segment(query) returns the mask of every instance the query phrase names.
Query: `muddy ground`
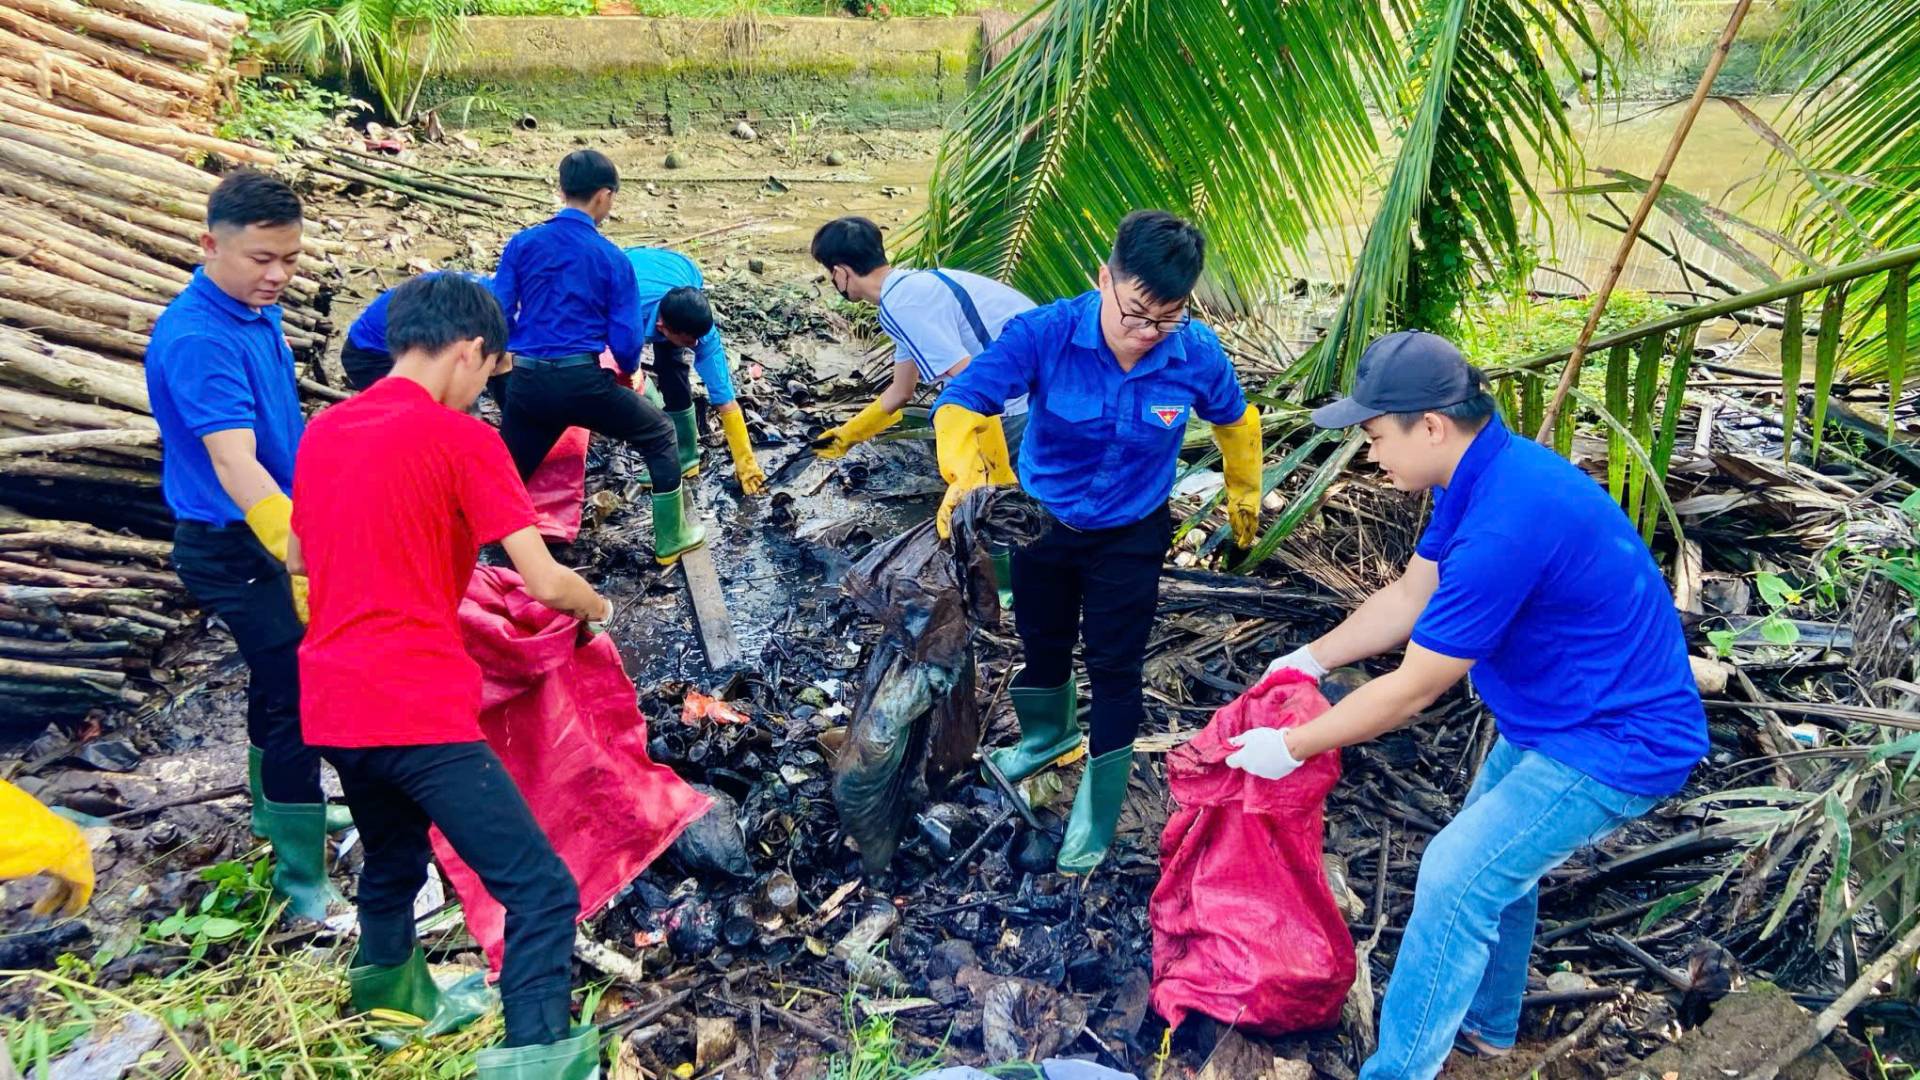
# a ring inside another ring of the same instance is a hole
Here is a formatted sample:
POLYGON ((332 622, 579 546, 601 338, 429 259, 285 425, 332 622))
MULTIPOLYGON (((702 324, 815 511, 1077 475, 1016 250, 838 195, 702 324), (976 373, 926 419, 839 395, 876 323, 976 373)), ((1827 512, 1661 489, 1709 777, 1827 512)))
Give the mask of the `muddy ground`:
MULTIPOLYGON (((440 168, 546 174, 566 149, 593 144, 612 154, 627 177, 609 233, 618 242, 674 242, 706 268, 762 464, 777 483, 768 497, 742 498, 715 425, 706 424, 705 467, 694 489, 746 662, 733 672, 708 669, 679 575, 654 568, 639 459, 598 441, 589 457, 588 527, 563 554, 619 603, 613 632, 651 727, 653 756, 720 795, 738 828, 697 829, 586 928, 591 937, 644 966, 645 979, 618 983, 601 1008, 642 1067, 660 1076, 697 1057, 694 1017, 726 1018, 751 1039, 704 1075, 815 1077, 864 1017, 890 1014, 908 1051, 969 1063, 1060 1054, 1090 1058, 1137 1075, 1255 1076, 1283 1056, 1339 1080, 1354 1077, 1411 898, 1420 849, 1455 808, 1492 736, 1490 717, 1464 692, 1441 701, 1424 725, 1350 752, 1326 816, 1337 893, 1356 940, 1376 939, 1361 989, 1335 1030, 1265 1042, 1192 1022, 1163 1044, 1164 1024, 1145 1007, 1152 951, 1146 900, 1158 877, 1157 838, 1168 813, 1162 754, 1247 684, 1270 657, 1322 631, 1410 555, 1423 507, 1359 476, 1338 486, 1320 520, 1285 546, 1260 579, 1224 578, 1202 564, 1169 572, 1148 666, 1149 716, 1122 833, 1106 865, 1086 882, 1055 875, 1052 863, 1078 764, 1026 785, 1043 828, 1028 828, 990 784, 963 781, 905 825, 901 850, 885 872, 868 875, 842 831, 829 794, 831 760, 879 629, 841 598, 839 580, 862 553, 929 514, 941 489, 925 439, 882 439, 835 463, 800 464, 809 431, 847 416, 869 397, 876 364, 859 313, 824 301, 805 243, 820 220, 854 211, 897 229, 921 206, 931 135, 760 133, 755 140, 522 131, 421 149, 413 159, 440 168), (680 720, 688 690, 723 696, 752 721, 740 726, 680 720), (849 936, 882 943, 887 967, 846 959, 849 936)), ((100 818, 190 798, 204 801, 122 818, 93 833, 102 887, 83 920, 0 940, 0 968, 51 964, 60 952, 119 954, 106 982, 179 964, 179 950, 137 942, 139 928, 198 897, 201 867, 258 852, 245 827, 244 774, 243 671, 223 630, 211 625, 174 644, 163 662, 170 680, 160 703, 102 729, 47 733, 26 752, 23 772, 45 796, 100 818)), ((1552 1076, 1608 1076, 1668 1044, 1716 992, 1707 983, 1683 995, 1652 966, 1591 933, 1609 926, 1682 973, 1719 936, 1743 964, 1806 993, 1833 992, 1839 960, 1731 919, 1676 917, 1642 935, 1633 916, 1700 874, 1693 849, 1673 859, 1628 857, 1698 825, 1702 813, 1674 803, 1561 869, 1547 886, 1520 1062, 1573 1032, 1587 1032, 1547 1067, 1552 1076)), ((507 234, 545 211, 458 214, 336 184, 311 191, 325 236, 348 243, 336 328, 379 289, 429 266, 490 267, 507 234)), ((1010 742, 1015 723, 1003 692, 1017 653, 1009 626, 984 626, 976 637, 987 744, 1010 742)), ((1749 730, 1716 721, 1714 754, 1694 785, 1703 792, 1755 748, 1749 730)), ((457 930, 434 943, 438 960, 479 963, 457 930)), ((1456 1062, 1459 1076, 1504 1078, 1506 1066, 1456 1062)), ((502 188, 545 198, 540 181, 493 179, 502 188)), ((349 843, 339 868, 349 887, 359 856, 349 843)), ((27 895, 15 889, 5 905, 19 927, 27 895)))

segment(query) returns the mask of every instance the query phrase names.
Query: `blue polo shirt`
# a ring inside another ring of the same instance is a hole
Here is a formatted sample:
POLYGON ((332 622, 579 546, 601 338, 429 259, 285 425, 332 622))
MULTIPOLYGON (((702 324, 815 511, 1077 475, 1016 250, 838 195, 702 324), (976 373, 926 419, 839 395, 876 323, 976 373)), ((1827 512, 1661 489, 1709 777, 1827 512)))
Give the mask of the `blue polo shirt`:
POLYGON ((221 488, 202 438, 223 430, 252 429, 256 440, 256 456, 284 493, 290 493, 295 455, 304 428, 292 353, 284 336, 279 306, 255 309, 224 292, 199 268, 184 291, 170 303, 154 325, 145 357, 145 375, 152 409, 163 442, 162 491, 177 520, 223 525, 244 521, 244 513, 221 488))
POLYGON ((1018 469, 1020 484, 1059 520, 1077 529, 1102 529, 1135 523, 1162 509, 1171 494, 1180 449, 1190 412, 1212 423, 1227 424, 1240 420, 1248 407, 1231 364, 1212 331, 1197 321, 1160 341, 1129 371, 1123 371, 1106 343, 1099 324, 1100 293, 1096 290, 1022 313, 1007 322, 996 339, 949 382, 931 409, 953 404, 984 415, 998 414, 1005 402, 1027 393, 1032 399, 1018 469))
MULTIPOLYGON (((634 272, 639 304, 639 322, 649 344, 673 347, 671 342, 657 331, 659 303, 668 291, 682 286, 704 289, 703 276, 695 263, 686 256, 665 248, 633 247, 624 250, 634 272)), ((731 403, 736 397, 724 348, 717 324, 695 343, 693 365, 707 389, 710 404, 716 407, 731 403)))
MULTIPOLYGON (((347 338, 348 343, 363 350, 384 353, 388 351, 386 340, 387 310, 394 289, 387 289, 374 298, 349 327, 347 338)), ((471 271, 456 270, 452 271, 432 271, 422 277, 440 273, 453 273, 490 287, 490 280, 484 275, 471 271)))
POLYGON ((1474 660, 1473 682, 1509 743, 1534 750, 1620 790, 1659 797, 1679 790, 1709 745, 1704 712, 1687 657, 1681 623, 1665 581, 1634 526, 1602 487, 1552 450, 1513 435, 1496 416, 1476 437, 1445 489, 1435 488, 1432 518, 1417 547, 1417 554, 1438 564, 1439 586, 1412 629, 1412 642, 1449 657, 1474 660))
POLYGON ((491 286, 507 317, 510 329, 509 350, 517 355, 550 359, 584 354, 596 355, 608 349, 623 372, 635 370, 645 333, 639 318, 638 297, 631 264, 617 246, 602 236, 590 215, 569 207, 545 222, 522 231, 507 242, 491 286))

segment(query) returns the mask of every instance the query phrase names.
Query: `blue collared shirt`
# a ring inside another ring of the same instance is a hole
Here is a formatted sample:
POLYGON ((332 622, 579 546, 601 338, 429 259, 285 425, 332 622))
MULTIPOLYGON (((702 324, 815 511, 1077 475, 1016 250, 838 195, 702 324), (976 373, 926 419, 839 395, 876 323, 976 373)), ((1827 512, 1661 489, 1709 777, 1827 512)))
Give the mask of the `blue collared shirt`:
POLYGON ((598 354, 607 349, 624 373, 636 369, 644 336, 631 264, 616 245, 602 236, 590 215, 569 207, 545 222, 522 231, 507 243, 491 286, 507 317, 510 329, 509 349, 517 355, 540 358, 598 354))
MULTIPOLYGON (((394 290, 389 288, 374 298, 349 327, 346 341, 356 347, 367 351, 384 353, 388 351, 386 339, 387 321, 387 309, 394 290)), ((432 271, 422 276, 429 276, 440 273, 453 273, 490 287, 491 283, 489 277, 472 271, 455 270, 451 271, 432 271)))
MULTIPOLYGON (((684 255, 664 248, 634 247, 624 250, 634 272, 637 289, 640 324, 649 344, 673 346, 658 330, 658 305, 667 292, 678 287, 704 288, 703 277, 697 265, 684 255)), ((717 323, 695 343, 693 365, 707 389, 710 404, 716 407, 733 402, 736 395, 717 323)))
POLYGON ((1059 520, 1077 529, 1101 529, 1136 523, 1162 508, 1169 498, 1190 410, 1211 423, 1230 424, 1242 419, 1248 407, 1231 364, 1212 331, 1197 321, 1160 341, 1128 371, 1121 370, 1100 329, 1100 293, 1096 290, 1022 313, 1007 322, 996 339, 951 380, 932 407, 934 412, 950 403, 984 415, 998 414, 1007 400, 1031 394, 1030 417, 1017 468, 1021 485, 1059 520))
POLYGON ((170 303, 154 325, 145 357, 145 376, 152 409, 163 442, 163 495, 178 520, 223 525, 244 521, 244 513, 222 489, 202 438, 223 430, 252 429, 256 442, 256 456, 283 493, 290 493, 296 451, 304 429, 293 356, 283 333, 281 307, 253 308, 227 294, 198 268, 185 290, 170 303))
POLYGON ((1435 488, 1433 515, 1416 553, 1437 563, 1440 584, 1411 631, 1414 643, 1449 657, 1474 660, 1473 681, 1509 743, 1541 753, 1617 789, 1655 797, 1678 791, 1708 746, 1704 712, 1687 657, 1681 623, 1665 581, 1633 524, 1599 484, 1549 449, 1513 435, 1496 416, 1476 437, 1444 489, 1435 488))

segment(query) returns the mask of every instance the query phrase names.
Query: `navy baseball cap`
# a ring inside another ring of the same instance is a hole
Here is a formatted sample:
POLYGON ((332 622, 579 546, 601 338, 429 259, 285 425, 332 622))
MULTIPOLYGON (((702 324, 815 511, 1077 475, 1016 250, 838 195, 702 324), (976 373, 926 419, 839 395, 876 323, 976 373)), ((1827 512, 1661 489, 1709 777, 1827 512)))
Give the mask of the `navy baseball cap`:
POLYGON ((1447 408, 1470 400, 1482 392, 1483 376, 1464 359, 1457 347, 1442 336, 1424 331, 1413 330, 1390 333, 1369 344, 1359 360, 1352 394, 1312 411, 1311 420, 1321 428, 1347 428, 1385 414, 1416 413, 1447 408))

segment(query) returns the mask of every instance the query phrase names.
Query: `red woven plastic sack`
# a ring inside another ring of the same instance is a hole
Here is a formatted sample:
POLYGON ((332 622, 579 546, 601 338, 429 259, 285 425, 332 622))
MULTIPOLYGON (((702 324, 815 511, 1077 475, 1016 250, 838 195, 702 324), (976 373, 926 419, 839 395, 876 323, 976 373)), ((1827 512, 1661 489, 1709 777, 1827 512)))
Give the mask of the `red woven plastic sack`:
POLYGON ((1174 1027, 1194 1012, 1264 1036, 1325 1027, 1337 1021, 1356 972, 1353 942, 1328 885, 1322 863, 1323 801, 1340 777, 1338 752, 1318 754, 1285 779, 1269 781, 1223 764, 1235 748, 1228 739, 1254 727, 1296 727, 1329 708, 1310 678, 1285 670, 1267 678, 1218 712, 1198 736, 1169 755, 1166 772, 1176 809, 1162 834, 1161 878, 1152 895, 1149 914, 1154 937, 1151 1005, 1174 1027))
MULTIPOLYGON (((581 895, 581 919, 597 911, 636 878, 711 803, 668 768, 650 761, 646 723, 612 640, 601 634, 580 644, 578 621, 535 602, 512 570, 483 566, 476 570, 459 610, 467 650, 484 671, 480 724, 484 736, 518 786, 557 853, 572 871, 581 895)), ((436 857, 462 904, 468 928, 498 972, 503 944, 504 912, 436 829, 431 834, 436 857)))
POLYGON ((590 434, 585 428, 567 428, 548 455, 527 479, 526 486, 537 515, 536 527, 543 537, 553 542, 570 543, 577 537, 582 521, 586 456, 590 434))

